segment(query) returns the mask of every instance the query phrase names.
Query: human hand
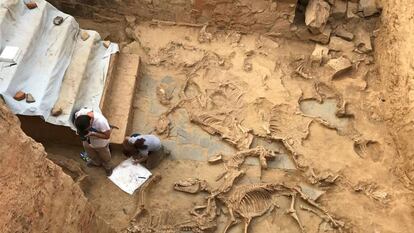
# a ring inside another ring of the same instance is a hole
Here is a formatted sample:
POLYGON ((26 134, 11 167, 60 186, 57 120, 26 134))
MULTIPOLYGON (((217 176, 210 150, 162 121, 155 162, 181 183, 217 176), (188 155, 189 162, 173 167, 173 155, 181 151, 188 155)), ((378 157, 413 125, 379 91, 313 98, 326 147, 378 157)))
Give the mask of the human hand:
POLYGON ((85 136, 90 137, 96 137, 97 136, 96 133, 97 132, 89 131, 87 135, 85 136))

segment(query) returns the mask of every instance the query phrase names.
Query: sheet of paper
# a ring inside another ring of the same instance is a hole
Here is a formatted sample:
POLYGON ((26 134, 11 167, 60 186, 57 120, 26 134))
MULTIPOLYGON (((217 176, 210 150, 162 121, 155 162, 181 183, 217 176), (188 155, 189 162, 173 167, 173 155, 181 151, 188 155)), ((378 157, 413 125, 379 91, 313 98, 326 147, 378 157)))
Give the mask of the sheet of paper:
POLYGON ((120 164, 114 169, 112 175, 108 178, 122 190, 131 195, 133 194, 135 190, 139 188, 152 174, 150 171, 143 166, 139 164, 133 165, 133 159, 129 158, 120 164))

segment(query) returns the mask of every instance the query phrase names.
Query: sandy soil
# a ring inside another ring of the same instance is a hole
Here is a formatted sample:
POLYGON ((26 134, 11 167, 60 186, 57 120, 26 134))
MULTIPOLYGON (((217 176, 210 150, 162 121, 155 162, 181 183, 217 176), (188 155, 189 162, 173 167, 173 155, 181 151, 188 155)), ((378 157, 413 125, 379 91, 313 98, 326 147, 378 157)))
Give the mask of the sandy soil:
POLYGON ((41 232, 101 232, 106 233, 115 232, 108 225, 95 215, 94 209, 85 197, 78 185, 55 164, 46 158, 46 153, 43 146, 24 134, 20 127, 19 120, 7 108, 4 102, 0 100, 0 134, 4 141, 0 145, 1 156, 0 163, 0 199, 0 231, 6 233, 41 232))
MULTIPOLYGON (((254 34, 240 34, 234 31, 224 31, 203 30, 199 27, 169 26, 151 23, 142 23, 129 27, 124 39, 122 52, 141 54, 144 66, 142 71, 160 83, 153 91, 158 93, 160 104, 165 106, 160 118, 145 118, 145 124, 152 126, 165 140, 171 137, 161 129, 157 129, 163 121, 169 121, 174 128, 182 127, 183 122, 174 122, 175 109, 184 109, 188 114, 187 124, 202 128, 207 133, 215 135, 239 150, 249 149, 252 138, 267 138, 284 147, 282 151, 289 154, 296 164, 297 171, 270 169, 262 172, 259 166, 246 166, 247 174, 236 184, 268 182, 297 185, 305 183, 325 192, 318 201, 336 219, 345 224, 339 229, 331 229, 322 219, 297 207, 305 203, 301 199, 296 206, 299 217, 307 232, 335 232, 341 230, 347 232, 409 232, 413 224, 412 187, 402 181, 401 173, 396 172, 406 160, 403 155, 396 157, 401 149, 383 116, 398 104, 390 105, 383 88, 387 85, 385 81, 377 80, 379 71, 382 75, 386 69, 382 66, 386 59, 381 48, 388 39, 381 30, 398 30, 390 26, 379 27, 377 17, 365 20, 348 22, 345 26, 353 32, 362 29, 381 38, 372 53, 356 53, 345 46, 322 60, 322 65, 312 60, 315 43, 254 34), (354 64, 350 72, 336 76, 326 65, 328 60, 344 56, 354 64), (174 78, 173 88, 162 81, 166 74, 174 78), (339 178, 328 184, 323 181, 327 173, 339 178), (387 109, 380 112, 379 107, 387 109)), ((207 180, 212 186, 220 184, 213 179, 223 171, 222 165, 211 166, 204 162, 167 160, 155 172, 163 177, 162 181, 149 191, 147 209, 156 215, 162 212, 173 219, 168 224, 176 224, 192 217, 188 213, 193 206, 204 204, 205 194, 191 195, 172 190, 174 183, 181 179, 191 177, 207 180)), ((273 213, 255 219, 250 227, 251 232, 301 232, 296 222, 285 213, 289 205, 289 198, 279 198, 280 208, 273 213)), ((110 221, 119 226, 128 222, 124 217, 120 222, 122 205, 118 205, 110 221)), ((224 209, 217 219, 219 233, 227 222, 227 213, 224 209)), ((381 20, 396 16, 392 7, 386 10, 381 20)), ((131 198, 119 194, 120 203, 132 203, 131 198)), ((111 207, 99 202, 106 213, 111 207)), ((104 193, 92 189, 90 195, 95 192, 104 193)), ((401 93, 393 94, 402 98, 401 93)), ((237 227, 230 232, 238 232, 237 227)), ((402 16, 400 20, 409 20, 402 16)))
MULTIPOLYGON (((271 205, 276 207, 253 220, 249 227, 250 232, 410 232, 414 225, 413 165, 410 141, 413 135, 412 124, 411 89, 414 63, 410 57, 414 37, 410 33, 413 28, 413 3, 401 0, 383 1, 383 15, 345 21, 333 20, 330 24, 343 27, 359 37, 350 42, 340 41, 339 45, 328 44, 330 52, 319 57, 314 54, 316 43, 304 39, 303 25, 299 24, 291 29, 299 35, 297 40, 277 36, 231 31, 217 31, 209 27, 169 25, 146 22, 136 24, 112 23, 106 27, 88 20, 81 20, 82 27, 110 33, 109 38, 120 42, 123 53, 135 53, 141 55, 143 78, 152 77, 158 84, 152 90, 158 98, 156 105, 163 111, 157 116, 144 116, 133 124, 135 132, 139 130, 141 124, 147 125, 150 132, 158 133, 163 140, 174 140, 173 129, 188 127, 201 128, 205 134, 217 138, 240 151, 255 147, 254 140, 266 139, 281 148, 275 155, 288 154, 297 169, 262 169, 258 162, 231 167, 233 153, 224 152, 225 161, 215 165, 202 161, 183 160, 178 155, 165 161, 152 172, 162 177, 161 181, 147 192, 145 203, 146 212, 135 221, 129 222, 136 211, 139 195, 129 196, 118 189, 105 177, 102 170, 85 167, 78 155, 82 148, 45 145, 50 157, 54 162, 71 158, 89 175, 79 183, 100 216, 118 231, 129 232, 177 232, 188 229, 194 232, 222 232, 230 217, 228 200, 245 184, 283 184, 287 193, 272 190, 271 205), (205 180, 211 188, 206 192, 184 193, 173 189, 175 183, 186 178, 205 180), (305 185, 323 193, 314 203, 307 200, 292 188, 305 185), (329 64, 339 58, 353 66, 344 73, 336 72, 329 64), (242 171, 246 173, 235 180, 232 189, 214 197, 213 191, 227 186, 232 175, 242 171), (187 118, 179 122, 174 114, 185 110, 187 118), (364 51, 368 43, 364 35, 373 40, 373 51, 364 51), (291 208, 292 192, 299 195, 293 212, 291 208), (229 171, 222 179, 215 179, 224 171, 229 171), (173 78, 173 82, 164 82, 167 75, 173 78), (355 43, 365 39, 363 43, 355 47, 355 43), (191 214, 190 210, 204 205, 191 214), (296 212, 297 222, 292 216, 296 212)), ((136 97, 135 114, 139 113, 141 97, 139 92, 136 97)), ((245 224, 241 221, 230 232, 241 232, 245 224)), ((83 173, 67 171, 77 181, 83 173)), ((115 164, 125 158, 117 152, 114 157, 115 164)), ((257 194, 250 194, 252 199, 264 197, 257 194)), ((235 206, 248 205, 240 200, 235 206)), ((256 201, 256 208, 264 207, 256 201)))

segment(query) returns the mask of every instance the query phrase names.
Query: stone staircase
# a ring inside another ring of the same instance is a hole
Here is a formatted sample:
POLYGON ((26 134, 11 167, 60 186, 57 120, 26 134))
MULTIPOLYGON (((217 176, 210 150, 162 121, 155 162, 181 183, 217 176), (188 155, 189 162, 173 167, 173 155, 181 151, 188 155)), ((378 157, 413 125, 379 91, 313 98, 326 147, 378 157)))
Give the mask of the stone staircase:
MULTIPOLYGON (((76 111, 83 107, 91 107, 98 112, 98 107, 113 127, 111 138, 111 144, 121 145, 124 137, 128 134, 132 119, 132 107, 138 80, 140 57, 134 54, 114 53, 113 44, 102 41, 100 35, 94 31, 80 29, 74 18, 64 14, 56 9, 44 0, 35 0, 37 7, 31 10, 21 1, 5 0, 0 6, 0 49, 6 45, 16 43, 23 52, 22 55, 24 59, 15 66, 8 69, 3 69, 5 80, 1 79, 0 92, 11 95, 17 92, 11 88, 22 88, 29 93, 38 93, 34 90, 45 90, 35 97, 37 101, 29 106, 47 112, 42 119, 40 113, 32 114, 18 113, 24 131, 38 141, 43 142, 53 142, 79 145, 79 138, 72 129, 71 118, 76 111), (64 16, 65 20, 61 25, 53 25, 52 21, 56 15, 64 16), (63 79, 54 79, 57 70, 62 70, 61 66, 66 68, 63 79), (28 61, 37 62, 42 65, 34 66, 29 69, 25 65, 28 61), (43 102, 46 96, 54 94, 56 100, 43 102), (31 73, 42 73, 42 80, 35 79, 31 73), (26 32, 24 37, 15 32, 26 32), (57 54, 54 58, 48 54, 57 54), (66 59, 66 63, 61 63, 62 59, 66 59), (31 22, 29 26, 24 22, 31 22)), ((28 103, 18 102, 23 105, 28 103)))
POLYGON ((110 66, 105 86, 100 105, 102 112, 107 118, 111 126, 114 126, 111 136, 111 143, 115 145, 121 145, 125 136, 131 134, 130 129, 133 117, 132 110, 133 102, 139 79, 139 75, 140 57, 135 54, 126 54, 120 53, 113 59, 118 61, 114 62, 110 66))

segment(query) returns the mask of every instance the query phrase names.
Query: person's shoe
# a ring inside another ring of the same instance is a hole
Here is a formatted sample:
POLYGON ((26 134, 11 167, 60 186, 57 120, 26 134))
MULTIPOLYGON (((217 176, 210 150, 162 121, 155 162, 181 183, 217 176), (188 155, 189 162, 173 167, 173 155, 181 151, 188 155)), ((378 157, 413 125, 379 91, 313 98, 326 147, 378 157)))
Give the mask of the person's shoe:
POLYGON ((108 177, 112 175, 113 169, 114 168, 108 168, 110 169, 105 169, 106 175, 108 177))

